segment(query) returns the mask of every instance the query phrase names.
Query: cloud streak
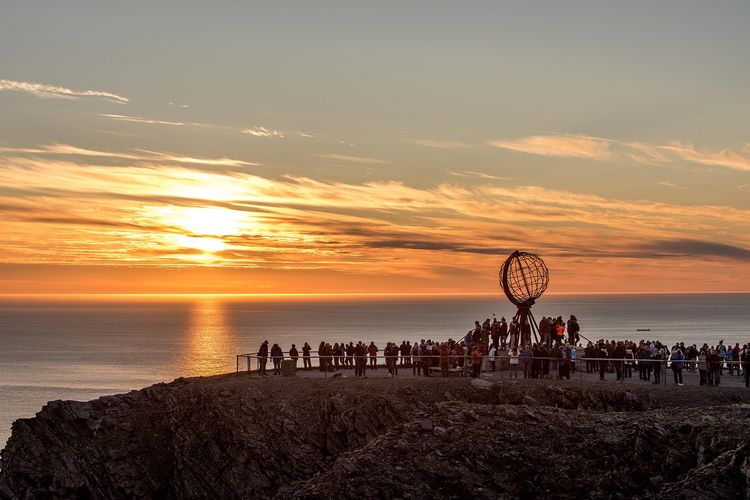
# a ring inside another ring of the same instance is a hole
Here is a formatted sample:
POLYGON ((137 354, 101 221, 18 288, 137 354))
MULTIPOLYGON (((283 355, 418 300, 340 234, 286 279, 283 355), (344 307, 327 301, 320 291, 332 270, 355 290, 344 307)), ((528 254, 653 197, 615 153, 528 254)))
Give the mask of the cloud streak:
POLYGON ((497 176, 482 172, 475 171, 461 170, 456 171, 448 169, 446 172, 452 176, 468 178, 476 178, 492 180, 511 180, 511 177, 505 177, 497 176))
POLYGON ((580 158, 595 161, 620 161, 628 159, 643 164, 672 164, 685 162, 707 166, 714 166, 750 172, 750 144, 746 144, 739 152, 728 148, 716 151, 700 149, 689 143, 674 141, 662 145, 638 142, 632 142, 582 135, 536 135, 512 140, 496 140, 488 141, 489 145, 496 148, 527 154, 552 157, 580 158))
POLYGON ((358 156, 335 154, 337 153, 326 153, 324 154, 319 154, 316 156, 323 158, 334 160, 347 162, 351 163, 366 164, 385 164, 390 163, 384 160, 374 158, 358 156))
POLYGON ((95 150, 82 148, 66 144, 54 143, 49 145, 33 148, 22 148, 0 147, 0 154, 53 155, 104 158, 110 158, 120 160, 133 160, 141 163, 148 162, 171 162, 210 166, 238 167, 259 165, 260 164, 229 158, 205 158, 182 155, 171 153, 146 150, 138 150, 134 153, 95 150))
POLYGON ((260 127, 247 128, 242 130, 241 133, 261 138, 283 138, 285 137, 284 133, 278 130, 268 129, 264 127, 260 126, 260 127))
POLYGON ((128 103, 129 99, 123 96, 111 92, 96 90, 77 90, 55 85, 0 79, 0 91, 14 91, 27 93, 45 99, 64 99, 73 100, 85 97, 102 98, 113 102, 122 103, 128 103))
POLYGON ((498 140, 488 141, 489 145, 496 148, 534 155, 582 158, 599 161, 611 159, 610 144, 608 140, 594 137, 579 135, 537 135, 513 140, 498 140))
POLYGON ((196 126, 200 126, 201 124, 170 121, 146 118, 142 117, 117 114, 101 114, 100 116, 108 119, 127 122, 157 125, 180 126, 192 125, 196 126))

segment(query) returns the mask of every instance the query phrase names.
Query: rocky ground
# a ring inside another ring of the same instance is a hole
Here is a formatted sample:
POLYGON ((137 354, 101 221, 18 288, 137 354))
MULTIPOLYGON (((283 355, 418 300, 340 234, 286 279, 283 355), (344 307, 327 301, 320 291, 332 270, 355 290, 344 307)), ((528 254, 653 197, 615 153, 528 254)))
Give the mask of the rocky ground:
POLYGON ((54 401, 45 406, 35 418, 18 420, 1 458, 0 498, 126 497, 207 498, 499 498, 522 497, 592 498, 749 498, 750 489, 750 391, 737 387, 643 386, 551 381, 472 381, 465 379, 329 379, 257 378, 231 375, 200 379, 183 379, 89 402, 54 401))

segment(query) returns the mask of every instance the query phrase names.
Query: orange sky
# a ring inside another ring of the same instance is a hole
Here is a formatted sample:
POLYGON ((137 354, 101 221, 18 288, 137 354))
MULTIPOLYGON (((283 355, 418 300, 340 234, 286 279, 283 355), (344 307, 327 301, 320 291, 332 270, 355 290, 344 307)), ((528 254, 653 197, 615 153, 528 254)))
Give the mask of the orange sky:
POLYGON ((153 5, 148 13, 107 4, 95 10, 74 2, 67 6, 14 3, 0 19, 0 257, 0 293, 449 293, 497 291, 497 270, 507 255, 517 249, 541 254, 551 271, 550 292, 744 291, 750 289, 750 102, 747 98, 748 7, 737 4, 720 12, 707 4, 630 6, 574 5, 489 4, 469 9, 457 4, 342 5, 332 10, 301 3, 292 11, 271 3, 192 6, 176 24, 171 9, 153 5), (685 19, 701 24, 704 30, 685 29, 685 19))

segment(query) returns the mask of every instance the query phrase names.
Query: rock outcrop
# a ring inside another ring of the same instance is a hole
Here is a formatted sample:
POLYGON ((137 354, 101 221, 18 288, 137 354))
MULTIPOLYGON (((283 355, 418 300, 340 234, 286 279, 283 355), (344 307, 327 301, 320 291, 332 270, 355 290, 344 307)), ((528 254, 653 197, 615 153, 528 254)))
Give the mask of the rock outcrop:
POLYGON ((183 380, 87 402, 54 401, 45 406, 35 418, 18 420, 1 458, 0 498, 69 498, 160 497, 171 498, 420 498, 577 497, 748 498, 750 487, 750 392, 727 388, 668 387, 628 389, 614 384, 570 383, 534 381, 490 383, 472 383, 464 379, 396 379, 266 380, 226 376, 183 380))

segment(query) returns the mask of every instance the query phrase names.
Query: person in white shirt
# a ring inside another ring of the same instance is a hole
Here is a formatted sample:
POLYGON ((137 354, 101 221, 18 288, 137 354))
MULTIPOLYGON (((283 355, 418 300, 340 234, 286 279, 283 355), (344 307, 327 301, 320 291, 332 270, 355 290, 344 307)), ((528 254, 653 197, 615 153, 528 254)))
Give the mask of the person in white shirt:
POLYGON ((493 345, 492 344, 488 353, 488 358, 487 358, 490 365, 492 371, 495 372, 496 370, 496 358, 497 350, 494 344, 493 345))
POLYGON ((515 346, 514 348, 508 351, 510 371, 511 378, 518 378, 519 354, 518 350, 515 346))

